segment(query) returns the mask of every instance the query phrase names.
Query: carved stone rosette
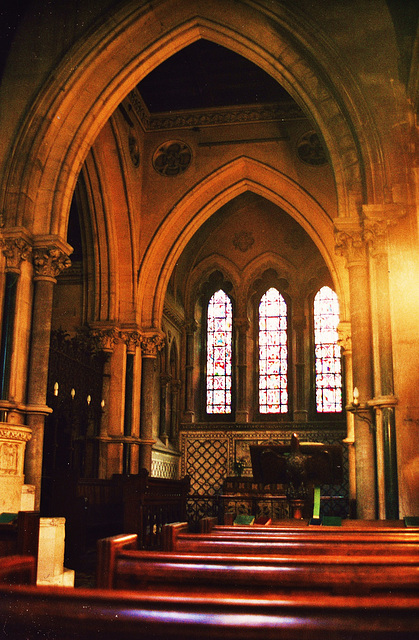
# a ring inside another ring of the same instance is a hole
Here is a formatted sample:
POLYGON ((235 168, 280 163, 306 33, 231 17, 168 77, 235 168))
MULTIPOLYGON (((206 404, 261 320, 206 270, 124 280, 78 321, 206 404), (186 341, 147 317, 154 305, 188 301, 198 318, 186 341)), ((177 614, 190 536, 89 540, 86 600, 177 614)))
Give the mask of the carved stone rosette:
POLYGON ((35 274, 34 278, 35 280, 44 279, 55 280, 58 275, 65 269, 71 267, 71 261, 66 253, 55 246, 49 246, 47 247, 37 247, 33 249, 33 262, 35 274))
POLYGON ((6 259, 6 271, 20 273, 20 265, 22 261, 28 259, 32 250, 30 245, 23 237, 8 237, 0 239, 0 244, 3 254, 6 259))

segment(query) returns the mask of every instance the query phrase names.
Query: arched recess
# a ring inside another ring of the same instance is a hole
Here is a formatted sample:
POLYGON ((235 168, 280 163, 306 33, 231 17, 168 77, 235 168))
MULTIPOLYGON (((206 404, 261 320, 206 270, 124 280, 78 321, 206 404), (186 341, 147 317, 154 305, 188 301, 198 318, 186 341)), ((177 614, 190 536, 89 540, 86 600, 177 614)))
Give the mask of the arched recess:
POLYGON ((342 258, 334 255, 334 237, 332 220, 315 200, 296 183, 284 174, 261 162, 242 156, 227 165, 221 167, 189 191, 165 218, 148 249, 140 268, 138 287, 138 308, 141 315, 137 322, 145 329, 160 329, 165 293, 171 273, 181 253, 197 229, 217 210, 227 202, 245 191, 252 191, 275 203, 294 218, 304 229, 315 243, 323 257, 332 275, 342 306, 343 319, 347 317, 347 303, 345 293, 348 289, 343 284, 347 274, 342 258))
POLYGON ((204 37, 247 57, 281 83, 304 108, 316 123, 327 146, 337 185, 339 216, 358 215, 356 206, 369 189, 371 199, 385 181, 379 170, 365 177, 366 166, 382 167, 377 160, 382 157, 372 125, 366 129, 364 122, 372 122, 362 96, 342 62, 337 60, 333 46, 294 11, 278 3, 273 7, 244 0, 232 3, 226 11, 226 1, 162 0, 156 8, 128 1, 107 15, 96 29, 77 41, 58 66, 51 64, 51 74, 28 110, 9 157, 8 168, 1 190, 4 195, 1 209, 7 213, 6 226, 25 227, 35 234, 65 237, 70 202, 81 167, 97 135, 121 101, 147 73, 172 54, 199 38, 204 37), (331 79, 339 77, 339 87, 331 79), (360 148, 367 156, 364 162, 360 148), (138 43, 138 50, 133 49, 133 43, 138 43), (164 11, 164 23, 159 17, 164 11))

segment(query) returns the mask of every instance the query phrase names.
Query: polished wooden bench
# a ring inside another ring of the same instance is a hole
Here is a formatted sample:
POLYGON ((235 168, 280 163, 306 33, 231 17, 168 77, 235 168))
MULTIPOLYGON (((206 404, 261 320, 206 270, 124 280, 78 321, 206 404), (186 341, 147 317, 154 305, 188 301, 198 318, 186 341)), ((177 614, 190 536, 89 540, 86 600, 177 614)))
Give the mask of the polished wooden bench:
POLYGON ((419 558, 415 556, 303 556, 232 555, 164 552, 135 551, 136 535, 123 535, 102 539, 98 543, 97 587, 102 588, 133 589, 148 588, 171 590, 180 586, 201 593, 216 586, 226 592, 242 589, 253 589, 276 594, 292 590, 321 590, 332 593, 419 592, 419 558))
POLYGON ((333 638, 341 640, 417 640, 419 632, 419 595, 334 596, 304 593, 276 596, 259 594, 227 595, 217 590, 201 596, 179 589, 175 592, 147 591, 134 592, 86 589, 69 589, 64 587, 0 586, 0 637, 33 640, 44 638, 51 640, 91 640, 93 636, 111 640, 161 640, 199 638, 210 640, 322 640, 333 638))
POLYGON ((37 567, 36 558, 32 556, 14 555, 0 557, 0 584, 4 584, 11 585, 15 584, 36 585, 36 579, 37 567))
POLYGON ((419 536, 417 532, 404 531, 402 535, 390 532, 379 534, 360 532, 337 531, 333 534, 326 532, 313 533, 309 531, 297 535, 293 532, 281 532, 268 534, 257 530, 246 533, 233 531, 223 534, 216 534, 211 532, 207 534, 199 534, 189 533, 187 523, 173 523, 163 527, 163 549, 169 551, 180 551, 201 553, 246 554, 309 555, 386 555, 390 553, 396 555, 419 555, 419 536))

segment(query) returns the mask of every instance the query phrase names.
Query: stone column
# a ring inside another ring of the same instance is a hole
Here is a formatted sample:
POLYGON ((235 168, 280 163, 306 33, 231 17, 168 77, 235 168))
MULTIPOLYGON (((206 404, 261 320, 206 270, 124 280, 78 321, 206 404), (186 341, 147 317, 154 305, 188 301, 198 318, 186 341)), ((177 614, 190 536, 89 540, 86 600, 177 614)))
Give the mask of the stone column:
POLYGON ((193 423, 195 419, 194 398, 195 399, 194 361, 195 349, 195 336, 198 326, 194 319, 186 324, 185 328, 186 334, 186 361, 185 372, 186 402, 184 419, 187 422, 193 423))
POLYGON ((247 393, 247 335, 250 325, 249 319, 246 317, 244 318, 237 318, 234 323, 237 333, 237 339, 236 378, 236 423, 248 422, 249 416, 249 409, 247 393))
POLYGON ((33 247, 34 279, 31 340, 29 359, 27 401, 27 424, 32 430, 32 437, 27 446, 25 465, 25 472, 26 482, 35 486, 36 495, 35 502, 35 509, 39 509, 42 471, 43 443, 44 426, 45 416, 49 411, 45 404, 46 398, 47 386, 53 289, 56 279, 63 269, 69 267, 71 263, 68 257, 69 249, 68 245, 54 243, 54 245, 33 247))
MULTIPOLYGON (((342 350, 342 370, 344 374, 345 388, 342 392, 347 394, 342 398, 343 406, 351 405, 353 398, 353 387, 352 348, 351 329, 350 322, 345 321, 341 321, 338 326, 338 343, 342 350)), ((355 517, 356 501, 356 470, 355 447, 354 415, 349 411, 347 411, 347 435, 343 442, 348 448, 349 480, 349 495, 350 517, 355 517)))
POLYGON ((114 348, 118 341, 119 332, 116 327, 102 327, 100 328, 96 326, 91 329, 92 336, 99 350, 105 352, 108 356, 104 363, 102 389, 102 399, 101 403, 102 413, 100 424, 98 455, 98 474, 99 478, 105 478, 113 474, 111 472, 120 472, 119 468, 111 468, 109 474, 109 452, 108 448, 109 442, 110 421, 113 417, 112 414, 111 397, 113 397, 112 381, 112 372, 114 348))
POLYGON ((370 423, 363 420, 362 412, 369 412, 367 402, 373 397, 373 363, 369 276, 366 247, 361 228, 357 220, 341 219, 336 222, 336 250, 346 258, 349 275, 351 323, 352 336, 353 387, 357 387, 359 391, 359 411, 355 415, 354 431, 355 435, 356 479, 357 495, 357 517, 361 519, 373 519, 377 518, 376 505, 376 464, 375 435, 370 423))
MULTIPOLYGON (((5 274, 5 286, 3 298, 2 321, 0 352, 0 400, 4 400, 7 404, 10 400, 10 384, 12 368, 12 360, 15 344, 15 324, 17 291, 21 272, 21 262, 30 256, 31 250, 29 238, 22 236, 22 230, 9 230, 9 234, 0 240, 2 251, 6 259, 5 274)), ((9 419, 6 407, 1 410, 0 421, 5 422, 9 419)))
POLYGON ((164 339, 162 334, 151 333, 144 333, 141 337, 142 360, 141 377, 141 396, 140 419, 140 444, 139 469, 145 469, 151 474, 152 456, 152 447, 155 442, 153 438, 153 423, 154 401, 154 395, 156 387, 156 361, 158 352, 164 345, 164 339))
POLYGON ((397 400, 394 396, 392 339, 390 305, 388 250, 387 246, 388 238, 388 227, 392 224, 396 224, 400 210, 389 205, 364 205, 363 210, 366 217, 365 224, 365 235, 368 241, 376 292, 375 298, 378 347, 380 387, 380 396, 373 399, 370 403, 377 412, 377 425, 381 429, 377 436, 380 440, 378 449, 382 455, 378 461, 379 479, 379 502, 384 505, 385 519, 399 519, 398 484, 395 409, 397 400), (391 208, 391 221, 386 215, 391 208))

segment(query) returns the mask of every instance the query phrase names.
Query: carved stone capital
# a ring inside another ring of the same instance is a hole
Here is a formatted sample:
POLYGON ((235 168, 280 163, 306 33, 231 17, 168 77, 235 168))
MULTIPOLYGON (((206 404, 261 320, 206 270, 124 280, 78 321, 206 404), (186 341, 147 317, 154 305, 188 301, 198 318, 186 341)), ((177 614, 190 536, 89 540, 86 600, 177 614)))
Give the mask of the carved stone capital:
POLYGON ((337 254, 345 257, 347 263, 347 267, 358 265, 364 265, 366 262, 366 243, 364 239, 363 230, 358 222, 346 221, 341 220, 335 224, 335 249, 337 254))
POLYGON ((124 330, 120 332, 121 339, 126 343, 128 353, 134 353, 137 347, 141 346, 141 335, 139 331, 134 330, 132 331, 124 330))
POLYGON ((187 334, 192 334, 196 332, 198 328, 198 326, 197 322, 193 319, 186 322, 185 323, 185 330, 187 334))
POLYGON ((48 246, 46 247, 35 247, 33 250, 33 262, 35 274, 34 279, 49 279, 53 280, 65 269, 71 266, 71 261, 66 253, 56 246, 48 246))
POLYGON ((32 249, 27 240, 22 237, 4 237, 0 239, 0 244, 3 254, 6 259, 6 271, 12 271, 10 272, 20 273, 20 265, 23 260, 27 260, 31 253, 32 249))
POLYGON ((145 334, 141 334, 140 339, 140 343, 143 357, 149 357, 153 358, 157 357, 158 352, 162 349, 165 343, 164 335, 156 333, 152 334, 147 333, 145 334))
POLYGON ((338 325, 337 330, 338 334, 338 338, 337 342, 338 344, 346 354, 350 353, 352 350, 351 327, 351 323, 348 321, 341 321, 338 325))
POLYGON ((381 255, 387 254, 388 230, 392 226, 396 225, 400 218, 407 214, 405 208, 398 205, 388 204, 380 205, 363 205, 362 209, 364 216, 364 237, 368 245, 371 257, 377 257, 381 255))
POLYGON ((108 328, 93 328, 90 332, 91 335, 96 344, 96 349, 103 352, 112 353, 114 349, 115 344, 117 344, 119 340, 119 330, 115 327, 108 328))

